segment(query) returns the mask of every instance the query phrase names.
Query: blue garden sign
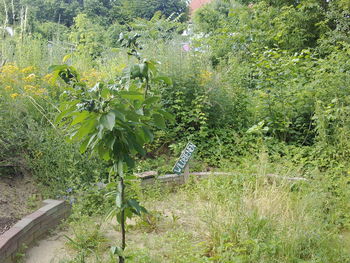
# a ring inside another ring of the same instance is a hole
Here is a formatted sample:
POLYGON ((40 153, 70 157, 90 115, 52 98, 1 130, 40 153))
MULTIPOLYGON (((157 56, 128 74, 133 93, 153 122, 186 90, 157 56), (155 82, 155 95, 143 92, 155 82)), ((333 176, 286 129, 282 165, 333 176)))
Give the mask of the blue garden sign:
POLYGON ((189 142, 186 146, 184 150, 183 150, 179 159, 176 163, 173 169, 173 172, 180 175, 183 171, 186 166, 190 160, 196 148, 196 147, 193 143, 189 142))

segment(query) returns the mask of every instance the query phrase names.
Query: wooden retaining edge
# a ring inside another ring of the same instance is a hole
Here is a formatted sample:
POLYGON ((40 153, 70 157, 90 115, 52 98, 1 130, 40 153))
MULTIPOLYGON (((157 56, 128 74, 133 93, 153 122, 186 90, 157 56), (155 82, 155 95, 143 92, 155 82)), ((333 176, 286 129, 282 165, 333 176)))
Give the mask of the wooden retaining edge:
POLYGON ((33 242, 41 238, 51 229, 58 225, 64 219, 68 217, 71 211, 71 206, 65 201, 61 201, 48 199, 42 202, 45 205, 33 213, 23 218, 7 231, 0 236, 0 263, 13 263, 18 252, 22 252, 21 250, 33 244, 33 242))

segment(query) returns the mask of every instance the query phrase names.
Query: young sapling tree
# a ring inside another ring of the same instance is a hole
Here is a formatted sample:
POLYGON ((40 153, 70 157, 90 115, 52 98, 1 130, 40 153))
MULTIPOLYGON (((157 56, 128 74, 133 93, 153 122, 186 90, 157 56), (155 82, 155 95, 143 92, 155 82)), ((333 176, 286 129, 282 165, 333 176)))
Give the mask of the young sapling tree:
POLYGON ((127 37, 121 36, 121 41, 128 50, 129 55, 137 58, 137 62, 124 70, 123 75, 114 83, 105 83, 101 82, 92 87, 87 87, 86 83, 81 81, 79 74, 76 69, 68 65, 55 65, 50 67, 50 71, 54 74, 56 78, 61 78, 67 85, 65 93, 61 95, 62 102, 60 108, 61 112, 57 119, 65 128, 71 140, 81 142, 80 150, 82 153, 89 149, 97 154, 101 159, 110 163, 110 181, 107 186, 115 196, 115 207, 116 217, 121 226, 122 241, 120 247, 116 246, 111 248, 113 255, 119 256, 119 262, 125 262, 124 250, 126 246, 125 231, 125 225, 126 219, 134 214, 139 215, 146 211, 136 199, 126 199, 125 194, 126 181, 133 178, 126 175, 125 170, 133 167, 136 155, 145 155, 144 145, 153 140, 152 128, 165 128, 166 120, 171 120, 172 116, 160 108, 159 97, 151 95, 150 87, 159 83, 171 85, 169 78, 159 76, 156 62, 142 59, 138 51, 137 39, 138 35, 127 37))

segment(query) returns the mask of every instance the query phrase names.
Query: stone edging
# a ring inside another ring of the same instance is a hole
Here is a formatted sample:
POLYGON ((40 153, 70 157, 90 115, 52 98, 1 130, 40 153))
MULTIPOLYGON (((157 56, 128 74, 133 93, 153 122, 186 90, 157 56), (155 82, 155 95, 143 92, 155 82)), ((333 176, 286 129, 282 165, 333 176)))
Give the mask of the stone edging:
MULTIPOLYGON (((167 174, 160 176, 156 177, 157 173, 153 171, 149 171, 144 173, 136 174, 137 177, 141 179, 141 186, 146 187, 144 186, 152 185, 157 182, 164 184, 173 185, 178 185, 185 184, 186 179, 184 175, 185 174, 167 174)), ((207 177, 211 175, 230 175, 233 173, 221 172, 190 172, 189 174, 200 178, 207 177)))
MULTIPOLYGON (((141 179, 141 186, 145 187, 146 186, 155 184, 157 182, 164 184, 173 185, 178 185, 185 184, 186 180, 184 174, 167 174, 160 176, 157 177, 157 172, 153 171, 147 171, 149 172, 140 173, 135 175, 140 179, 141 179)), ((300 177, 286 177, 273 174, 266 174, 264 176, 271 180, 274 179, 278 179, 290 181, 309 181, 308 179, 300 177)), ((233 173, 225 172, 193 172, 188 174, 193 175, 200 178, 204 178, 209 176, 212 175, 233 175, 233 173)))
POLYGON ((17 253, 22 249, 31 245, 35 241, 47 233, 51 229, 59 224, 64 219, 68 217, 70 213, 71 207, 66 201, 50 200, 43 200, 44 206, 33 213, 25 217, 18 222, 7 231, 0 236, 0 263, 12 263, 17 253))

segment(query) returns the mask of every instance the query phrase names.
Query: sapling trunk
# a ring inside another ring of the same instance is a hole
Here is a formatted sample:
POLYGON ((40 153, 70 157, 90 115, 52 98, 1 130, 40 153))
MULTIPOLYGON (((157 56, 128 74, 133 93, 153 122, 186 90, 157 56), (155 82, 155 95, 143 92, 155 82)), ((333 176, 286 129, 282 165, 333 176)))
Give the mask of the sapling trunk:
MULTIPOLYGON (((125 219, 125 185, 124 181, 123 164, 122 160, 118 160, 118 173, 119 177, 118 190, 118 194, 120 199, 119 202, 118 208, 121 209, 120 213, 121 219, 120 217, 121 231, 122 238, 121 247, 122 251, 124 251, 126 246, 126 242, 125 219)), ((125 261, 124 257, 121 255, 119 255, 119 263, 124 263, 125 261)))
MULTIPOLYGON (((122 205, 121 216, 121 226, 122 242, 121 247, 124 252, 126 246, 125 227, 125 215, 124 206, 123 208, 125 201, 125 192, 124 194, 125 187, 124 180, 121 176, 120 180, 121 190, 121 201, 122 205)), ((125 261, 124 257, 123 256, 119 256, 119 261, 120 263, 124 263, 125 261)))

